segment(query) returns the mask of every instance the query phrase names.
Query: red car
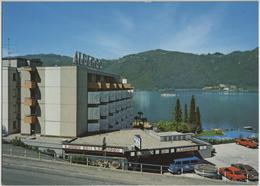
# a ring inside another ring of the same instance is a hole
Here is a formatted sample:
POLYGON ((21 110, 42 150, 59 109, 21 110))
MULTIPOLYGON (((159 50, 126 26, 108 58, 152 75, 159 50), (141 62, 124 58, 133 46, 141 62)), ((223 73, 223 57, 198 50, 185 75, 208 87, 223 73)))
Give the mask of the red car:
POLYGON ((248 147, 249 148, 257 148, 258 144, 254 141, 251 139, 245 138, 241 138, 243 139, 237 139, 235 140, 236 144, 237 144, 248 147))
POLYGON ((222 167, 224 168, 219 168, 219 173, 224 176, 230 180, 237 181, 246 181, 246 177, 241 170, 235 167, 222 167))

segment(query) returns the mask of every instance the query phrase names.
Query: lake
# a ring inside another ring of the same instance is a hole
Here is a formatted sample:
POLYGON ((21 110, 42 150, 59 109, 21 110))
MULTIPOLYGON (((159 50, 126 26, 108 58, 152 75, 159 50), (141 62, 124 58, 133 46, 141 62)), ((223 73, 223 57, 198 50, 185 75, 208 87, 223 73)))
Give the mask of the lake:
POLYGON ((172 120, 174 116, 173 117, 173 112, 175 105, 177 96, 179 98, 183 111, 184 109, 184 104, 187 103, 189 108, 191 96, 195 94, 196 106, 199 106, 200 111, 201 115, 201 120, 203 129, 217 128, 228 129, 238 129, 242 130, 244 126, 248 126, 249 125, 253 127, 255 132, 258 132, 258 92, 234 92, 226 94, 217 91, 211 92, 204 91, 200 90, 175 90, 176 96, 174 97, 165 97, 161 96, 159 92, 155 91, 136 91, 134 94, 134 107, 135 113, 142 111, 149 121, 155 122, 161 120, 172 120))

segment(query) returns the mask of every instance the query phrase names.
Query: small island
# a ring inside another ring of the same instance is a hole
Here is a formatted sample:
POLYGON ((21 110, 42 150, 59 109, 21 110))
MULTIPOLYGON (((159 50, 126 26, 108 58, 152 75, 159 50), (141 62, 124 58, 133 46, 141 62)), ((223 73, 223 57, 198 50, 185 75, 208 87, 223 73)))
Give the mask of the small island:
POLYGON ((236 85, 222 84, 218 84, 220 85, 210 86, 206 86, 202 88, 202 90, 209 91, 223 91, 227 92, 232 91, 248 91, 244 88, 238 87, 236 85))

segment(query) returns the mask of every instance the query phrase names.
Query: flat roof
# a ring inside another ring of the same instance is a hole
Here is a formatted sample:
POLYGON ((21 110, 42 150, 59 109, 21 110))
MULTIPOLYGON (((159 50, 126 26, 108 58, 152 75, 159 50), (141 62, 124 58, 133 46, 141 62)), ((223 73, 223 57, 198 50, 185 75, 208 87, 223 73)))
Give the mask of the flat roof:
POLYGON ((54 68, 76 68, 83 69, 90 73, 106 76, 108 76, 116 78, 121 78, 121 76, 117 74, 114 74, 106 72, 101 70, 97 70, 89 68, 86 67, 73 64, 69 64, 71 65, 65 65, 61 66, 57 65, 47 66, 37 66, 38 69, 43 69, 47 68, 45 69, 51 68, 49 69, 54 68))
POLYGON ((166 136, 182 135, 190 135, 193 133, 182 133, 174 131, 172 132, 157 132, 151 131, 151 133, 161 137, 166 136))
POLYGON ((88 145, 93 145, 102 146, 103 144, 103 138, 106 137, 106 145, 109 146, 116 147, 120 147, 125 149, 131 151, 134 144, 134 136, 139 134, 142 140, 142 149, 151 149, 170 148, 175 147, 186 146, 199 145, 189 140, 170 141, 162 142, 157 138, 149 134, 149 132, 144 130, 138 129, 125 129, 123 130, 117 131, 100 134, 98 134, 91 136, 82 137, 75 140, 70 143, 71 144, 88 145))

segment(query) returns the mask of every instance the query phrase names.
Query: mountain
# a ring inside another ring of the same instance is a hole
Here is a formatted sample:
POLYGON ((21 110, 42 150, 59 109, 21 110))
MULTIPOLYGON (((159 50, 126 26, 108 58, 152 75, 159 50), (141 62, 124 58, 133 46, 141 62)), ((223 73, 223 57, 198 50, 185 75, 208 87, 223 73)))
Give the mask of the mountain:
POLYGON ((144 89, 180 88, 200 88, 207 86, 217 85, 221 83, 226 84, 230 84, 245 88, 256 88, 258 85, 258 48, 254 49, 254 50, 242 52, 238 51, 225 55, 219 53, 203 55, 199 55, 188 53, 161 50, 159 49, 125 56, 117 60, 110 61, 104 65, 104 69, 110 72, 117 73, 128 78, 131 83, 137 88, 144 89))
POLYGON ((72 57, 60 55, 54 54, 36 54, 32 55, 28 55, 22 56, 19 57, 24 57, 30 59, 39 59, 43 62, 43 66, 55 66, 55 65, 59 66, 63 66, 70 65, 72 62, 72 57))
MULTIPOLYGON (((226 55, 218 52, 211 54, 204 54, 200 55, 189 53, 162 50, 160 49, 143 52, 136 54, 131 54, 115 60, 103 60, 103 70, 109 72, 119 74, 127 78, 130 83, 137 89, 152 89, 175 88, 200 88, 207 86, 217 85, 221 83, 224 84, 236 85, 237 87, 248 88, 252 88, 256 89, 258 86, 258 47, 253 50, 247 51, 236 51, 226 55)), ((41 54, 39 55, 28 55, 24 57, 38 58, 43 61, 45 66, 54 65, 67 65, 72 63, 72 57, 62 56, 51 54, 47 55, 41 54)))

